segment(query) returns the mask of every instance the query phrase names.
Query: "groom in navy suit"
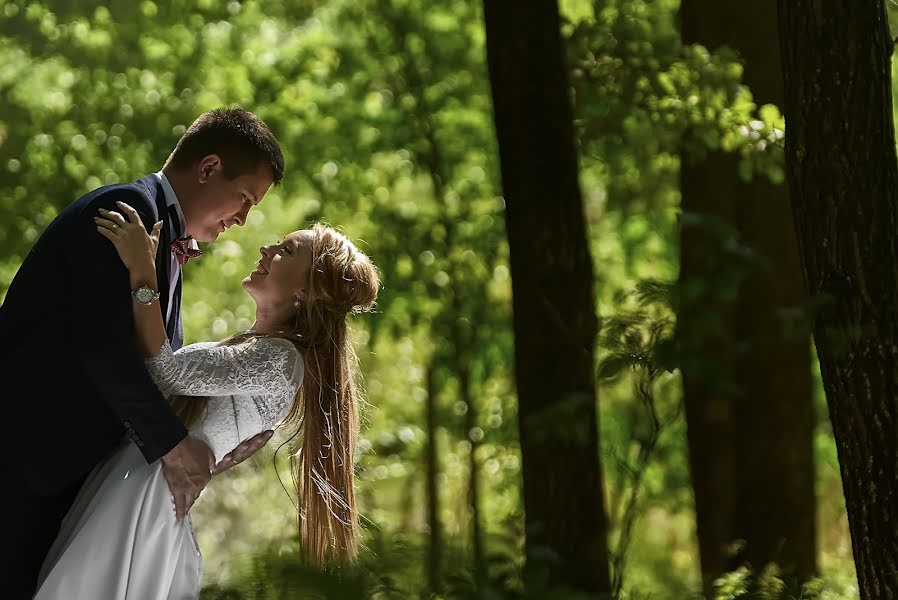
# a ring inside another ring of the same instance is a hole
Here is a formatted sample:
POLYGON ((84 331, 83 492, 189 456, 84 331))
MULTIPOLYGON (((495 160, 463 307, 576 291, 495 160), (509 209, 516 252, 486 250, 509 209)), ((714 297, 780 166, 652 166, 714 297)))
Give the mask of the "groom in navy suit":
POLYGON ((210 242, 231 225, 243 225, 249 211, 283 175, 284 163, 279 144, 266 125, 251 112, 231 107, 202 114, 185 133, 161 171, 132 183, 95 189, 64 209, 38 240, 19 269, 0 308, 0 410, 5 424, 5 449, 0 458, 5 486, 0 498, 0 571, 4 598, 31 598, 43 560, 82 482, 93 467, 114 449, 125 433, 138 446, 149 464, 160 459, 180 517, 184 516, 215 471, 237 462, 260 446, 259 440, 248 442, 229 464, 216 466, 209 448, 190 436, 147 373, 134 336, 131 302, 157 297, 173 349, 181 347, 181 264, 198 253, 196 241, 210 242), (112 244, 96 232, 94 220, 99 208, 116 211, 116 200, 135 207, 148 230, 160 219, 163 223, 156 262, 159 290, 130 290, 129 276, 112 244))

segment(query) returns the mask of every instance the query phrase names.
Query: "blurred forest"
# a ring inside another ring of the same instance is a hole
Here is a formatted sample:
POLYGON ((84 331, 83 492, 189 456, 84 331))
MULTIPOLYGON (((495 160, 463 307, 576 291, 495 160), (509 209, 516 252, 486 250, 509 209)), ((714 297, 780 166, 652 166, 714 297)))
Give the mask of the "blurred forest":
MULTIPOLYGON (((215 479, 192 513, 205 559, 204 598, 580 597, 524 570, 525 536, 509 253, 481 3, 458 0, 247 0, 12 0, 0 5, 0 299, 35 238, 63 206, 94 187, 136 179, 159 169, 187 125, 204 110, 235 103, 256 112, 269 124, 284 148, 288 174, 239 229, 231 229, 185 269, 184 319, 187 342, 222 338, 253 323, 252 303, 238 285, 258 259, 258 247, 320 218, 339 227, 373 257, 384 282, 376 312, 352 320, 367 391, 357 484, 366 544, 357 570, 335 575, 311 573, 298 566, 287 453, 275 440, 252 461, 215 479)), ((810 335, 809 301, 768 281, 801 283, 791 237, 784 184, 782 92, 762 87, 777 74, 755 71, 750 44, 777 48, 775 2, 745 6, 743 19, 715 24, 714 3, 679 0, 560 0, 561 29, 571 85, 579 172, 600 326, 595 368, 609 558, 614 591, 624 598, 859 597, 836 448, 810 335), (712 556, 719 544, 796 523, 797 548, 759 541, 712 556), (780 354, 779 345, 753 335, 765 326, 781 331, 793 355, 780 354), (802 593, 770 562, 790 561, 802 593), (778 508, 775 514, 748 514, 765 501, 778 508), (733 31, 733 38, 718 39, 708 31, 733 31)))

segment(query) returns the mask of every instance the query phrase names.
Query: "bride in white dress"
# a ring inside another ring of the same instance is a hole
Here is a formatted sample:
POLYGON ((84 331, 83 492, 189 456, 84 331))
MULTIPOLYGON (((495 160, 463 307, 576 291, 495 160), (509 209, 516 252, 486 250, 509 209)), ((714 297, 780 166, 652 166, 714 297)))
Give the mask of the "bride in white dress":
MULTIPOLYGON (((135 329, 150 375, 179 411, 191 434, 207 444, 218 461, 244 441, 275 426, 286 428, 300 440, 294 474, 297 482, 301 557, 310 565, 347 564, 356 557, 358 521, 353 492, 354 456, 358 430, 355 357, 347 332, 346 315, 370 308, 380 285, 374 265, 347 238, 323 224, 310 229, 290 233, 280 243, 262 247, 259 265, 241 284, 256 303, 256 320, 251 330, 219 343, 195 343, 173 353, 166 338, 158 302, 147 305, 133 300, 135 329)), ((148 465, 133 441, 126 437, 121 446, 91 472, 66 518, 41 570, 36 599, 170 600, 199 598, 202 559, 189 518, 177 520, 172 497, 159 461, 148 465)), ((145 285, 157 290, 154 260, 160 224, 148 235, 133 208, 119 202, 122 213, 102 211, 97 230, 113 242, 131 275, 132 289, 145 285)))

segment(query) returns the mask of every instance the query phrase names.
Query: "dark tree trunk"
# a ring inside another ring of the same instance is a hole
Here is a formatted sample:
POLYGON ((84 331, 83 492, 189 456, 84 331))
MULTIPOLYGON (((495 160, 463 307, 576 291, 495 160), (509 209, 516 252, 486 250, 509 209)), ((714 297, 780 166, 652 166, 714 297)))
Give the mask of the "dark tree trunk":
POLYGON ((737 335, 750 350, 736 368, 736 380, 743 393, 736 396, 733 407, 735 500, 733 519, 733 536, 745 543, 736 558, 759 569, 774 561, 793 583, 802 583, 816 574, 816 510, 813 438, 815 422, 810 340, 806 332, 786 333, 779 312, 783 308, 805 306, 796 242, 791 228, 788 199, 783 186, 776 186, 765 180, 757 180, 751 186, 755 204, 740 206, 740 230, 745 241, 768 263, 748 273, 739 302, 737 335))
POLYGON ((682 354, 683 401, 687 427, 687 442, 693 490, 702 577, 706 590, 714 579, 727 570, 726 550, 731 540, 734 502, 733 391, 735 340, 731 337, 735 326, 733 298, 721 297, 720 290, 729 266, 722 256, 721 243, 702 226, 712 217, 726 223, 732 223, 732 200, 736 183, 731 176, 732 161, 723 154, 713 153, 700 163, 690 164, 688 157, 683 157, 681 171, 681 192, 684 217, 681 231, 679 284, 681 291, 678 313, 677 333, 682 354), (702 216, 703 221, 689 223, 692 214, 702 216))
POLYGON ((427 514, 429 531, 428 566, 428 573, 429 591, 437 594, 441 593, 442 583, 441 565, 442 561, 442 530, 439 517, 440 502, 438 485, 439 463, 437 443, 437 405, 436 401, 437 389, 435 378, 435 365, 432 361, 427 369, 426 378, 426 420, 427 446, 425 451, 426 463, 427 514))
POLYGON ((602 475, 599 462, 594 353, 597 325, 593 292, 594 280, 580 192, 567 73, 556 1, 522 2, 511 0, 485 0, 487 53, 500 155, 513 290, 516 374, 529 572, 546 568, 550 582, 590 593, 608 593, 610 589, 602 475), (543 560, 549 551, 556 559, 543 560))
POLYGON ((884 2, 784 0, 779 3, 780 36, 785 79, 786 159, 794 220, 805 280, 812 298, 828 300, 814 318, 814 336, 837 447, 861 599, 898 598, 898 481, 896 477, 896 410, 898 406, 898 278, 896 205, 898 190, 890 70, 893 49, 884 2))
MULTIPOLYGON (((722 318, 721 338, 699 350, 705 360, 716 363, 732 388, 713 390, 693 371, 684 368, 684 393, 689 429, 691 467, 695 484, 703 578, 707 584, 724 570, 746 561, 759 570, 771 561, 800 582, 815 574, 815 512, 813 446, 814 415, 809 336, 790 332, 784 326, 781 309, 803 307, 805 300, 787 188, 758 175, 749 183, 740 179, 737 156, 713 151, 704 161, 692 162, 684 156, 682 171, 683 211, 717 216, 733 227, 742 242, 753 250, 754 258, 735 297, 723 307, 711 294, 704 299, 722 318), (728 562, 723 551, 734 544, 741 549, 728 562)), ((781 63, 777 43, 776 0, 762 0, 749 6, 732 0, 682 0, 681 11, 683 43, 700 43, 712 50, 724 45, 734 48, 745 62, 744 81, 752 91, 755 103, 783 105, 781 63)), ((681 278, 684 282, 708 277, 708 253, 713 251, 695 228, 683 228, 681 278)), ((687 317, 698 318, 705 306, 694 302, 687 317)))

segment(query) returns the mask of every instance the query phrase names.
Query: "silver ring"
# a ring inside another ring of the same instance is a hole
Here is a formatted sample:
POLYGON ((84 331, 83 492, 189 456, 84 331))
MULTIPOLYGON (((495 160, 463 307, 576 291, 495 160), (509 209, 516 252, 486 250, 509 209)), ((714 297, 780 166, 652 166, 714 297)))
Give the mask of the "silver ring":
POLYGON ((117 223, 113 223, 112 228, 110 229, 115 230, 118 226, 118 224, 117 223))

